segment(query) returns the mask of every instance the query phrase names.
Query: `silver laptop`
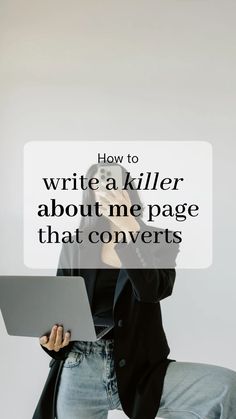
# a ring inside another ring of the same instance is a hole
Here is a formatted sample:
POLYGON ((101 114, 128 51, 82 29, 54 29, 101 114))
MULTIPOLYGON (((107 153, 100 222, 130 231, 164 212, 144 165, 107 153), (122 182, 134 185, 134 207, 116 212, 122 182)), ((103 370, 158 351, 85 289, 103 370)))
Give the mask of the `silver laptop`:
POLYGON ((18 336, 39 337, 50 333, 51 329, 54 324, 63 324, 65 333, 68 329, 71 333, 70 340, 95 341, 103 337, 113 326, 113 320, 104 318, 93 318, 91 311, 84 279, 80 277, 68 276, 70 277, 56 276, 0 276, 0 307, 8 335, 18 336))

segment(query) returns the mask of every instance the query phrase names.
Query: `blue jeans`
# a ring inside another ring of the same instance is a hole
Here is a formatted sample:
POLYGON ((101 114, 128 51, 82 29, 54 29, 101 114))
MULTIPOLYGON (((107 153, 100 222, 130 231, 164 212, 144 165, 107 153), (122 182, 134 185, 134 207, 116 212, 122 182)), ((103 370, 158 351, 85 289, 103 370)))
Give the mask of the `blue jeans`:
MULTIPOLYGON (((113 340, 101 340, 94 342, 75 342, 71 351, 64 364, 59 385, 56 408, 57 412, 57 419, 107 419, 109 410, 115 409, 122 410, 118 394, 113 355, 113 340)), ((171 362, 167 369, 160 406, 157 417, 172 419, 236 419, 236 372, 229 369, 213 365, 184 362, 171 362)))

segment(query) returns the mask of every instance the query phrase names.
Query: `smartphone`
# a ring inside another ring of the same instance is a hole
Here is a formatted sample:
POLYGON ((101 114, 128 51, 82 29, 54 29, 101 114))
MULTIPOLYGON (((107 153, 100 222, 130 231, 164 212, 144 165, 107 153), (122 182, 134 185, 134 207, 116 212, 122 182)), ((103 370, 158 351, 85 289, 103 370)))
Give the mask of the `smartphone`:
POLYGON ((112 165, 103 165, 99 166, 98 170, 98 174, 99 184, 101 188, 107 190, 106 185, 111 182, 114 178, 116 187, 117 188, 121 190, 123 186, 122 177, 122 170, 120 166, 110 164, 112 165))

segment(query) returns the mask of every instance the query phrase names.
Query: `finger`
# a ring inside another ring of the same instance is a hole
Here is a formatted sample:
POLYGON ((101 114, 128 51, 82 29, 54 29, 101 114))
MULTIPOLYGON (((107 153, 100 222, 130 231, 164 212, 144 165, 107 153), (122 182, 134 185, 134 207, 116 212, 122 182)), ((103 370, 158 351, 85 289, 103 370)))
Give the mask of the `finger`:
POLYGON ((111 204, 111 203, 104 199, 101 199, 100 201, 101 209, 108 209, 111 204))
POLYGON ((98 194, 100 201, 105 201, 109 202, 109 197, 107 193, 102 192, 98 192, 98 194))
POLYGON ((130 197, 127 191, 126 190, 122 190, 122 193, 125 199, 129 202, 131 202, 130 197))
POLYGON ((101 183, 98 188, 97 191, 98 192, 102 191, 106 192, 107 189, 106 188, 105 184, 101 183))
POLYGON ((47 347, 49 348, 47 349, 53 349, 54 347, 57 331, 57 327, 59 326, 55 325, 52 328, 49 338, 47 347))
POLYGON ((109 199, 105 197, 101 197, 100 199, 100 203, 103 205, 107 205, 106 206, 110 204, 110 203, 109 199))
POLYGON ((63 332, 63 326, 59 326, 57 329, 57 333, 55 341, 54 348, 55 351, 59 351, 61 347, 63 332))
POLYGON ((111 196, 111 197, 115 197, 118 192, 119 194, 119 191, 115 189, 109 189, 108 191, 107 189, 107 194, 111 196))
POLYGON ((124 189, 123 188, 122 193, 125 197, 129 196, 127 191, 124 189))
POLYGON ((117 190, 113 190, 109 191, 110 196, 110 200, 111 198, 113 202, 120 203, 120 204, 125 203, 124 201, 124 197, 126 202, 127 198, 127 196, 123 194, 123 191, 118 189, 117 190))
POLYGON ((70 341, 70 333, 68 330, 65 334, 64 339, 62 343, 62 347, 64 347, 68 345, 70 341))
POLYGON ((43 347, 48 341, 48 337, 46 336, 42 336, 39 340, 40 343, 43 347))
POLYGON ((104 190, 104 189, 102 190, 97 190, 97 194, 103 195, 106 196, 110 196, 114 197, 119 191, 118 190, 110 189, 106 190, 108 189, 104 190))

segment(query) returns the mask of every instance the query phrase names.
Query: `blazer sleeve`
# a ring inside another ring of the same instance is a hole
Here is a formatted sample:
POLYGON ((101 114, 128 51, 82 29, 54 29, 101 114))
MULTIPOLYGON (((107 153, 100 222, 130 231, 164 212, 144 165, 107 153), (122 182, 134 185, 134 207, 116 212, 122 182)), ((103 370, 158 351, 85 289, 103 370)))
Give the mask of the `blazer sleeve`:
MULTIPOLYGON (((60 255, 58 267, 57 272, 57 276, 71 276, 72 274, 72 269, 68 268, 70 261, 69 262, 70 254, 68 251, 68 247, 70 246, 62 246, 62 249, 60 255), (66 268, 62 267, 66 266, 66 268)), ((51 357, 57 360, 65 360, 72 347, 73 341, 70 341, 68 345, 66 347, 62 348, 58 351, 50 350, 46 348, 40 344, 40 345, 45 352, 51 357)))
MULTIPOLYGON (((149 303, 156 303, 172 294, 172 292, 175 280, 176 274, 175 268, 157 268, 160 261, 164 262, 165 254, 157 251, 152 253, 147 246, 138 244, 129 243, 128 245, 124 243, 119 243, 114 247, 121 261, 129 276, 135 296, 140 302, 149 303), (136 268, 127 268, 129 265, 130 257, 135 264, 136 268)), ((176 257, 179 250, 178 246, 175 246, 172 251, 172 255, 168 254, 168 263, 174 266, 176 257), (172 262, 170 259, 171 256, 172 262)))

